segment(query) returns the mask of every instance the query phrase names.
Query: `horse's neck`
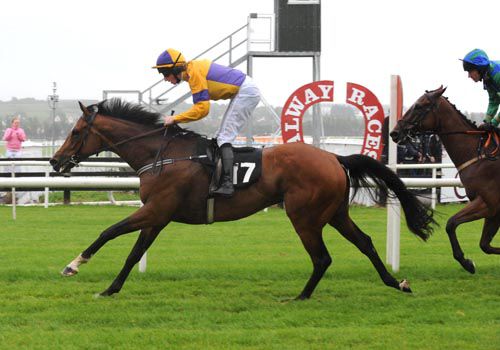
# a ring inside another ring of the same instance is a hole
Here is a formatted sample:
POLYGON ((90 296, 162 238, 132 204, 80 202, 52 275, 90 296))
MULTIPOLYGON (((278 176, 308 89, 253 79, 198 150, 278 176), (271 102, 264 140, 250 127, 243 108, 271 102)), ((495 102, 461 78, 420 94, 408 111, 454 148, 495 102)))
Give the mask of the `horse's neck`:
POLYGON ((135 124, 125 123, 102 132, 113 145, 109 145, 111 150, 117 154, 135 170, 137 170, 144 166, 152 163, 158 158, 165 158, 165 154, 171 153, 171 143, 169 140, 170 136, 165 136, 161 130, 152 134, 148 134, 155 130, 154 129, 135 124), (160 150, 163 150, 163 155, 158 154, 160 150), (141 135, 146 135, 143 137, 137 137, 141 135))
POLYGON ((457 166, 458 166, 477 156, 477 150, 478 138, 466 132, 471 131, 475 129, 462 119, 456 110, 441 115, 441 129, 439 133, 442 142, 452 162, 457 166))

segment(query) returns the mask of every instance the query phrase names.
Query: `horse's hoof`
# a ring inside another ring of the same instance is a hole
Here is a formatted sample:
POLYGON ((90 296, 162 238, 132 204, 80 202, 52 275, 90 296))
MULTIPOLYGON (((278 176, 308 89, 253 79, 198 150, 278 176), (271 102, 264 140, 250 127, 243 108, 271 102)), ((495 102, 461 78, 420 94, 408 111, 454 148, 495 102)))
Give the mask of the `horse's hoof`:
POLYGON ((399 287, 401 291, 408 293, 412 293, 412 289, 411 291, 410 286, 408 280, 404 279, 399 283, 399 287))
POLYGON ((94 298, 96 299, 105 298, 111 297, 113 293, 110 293, 106 291, 103 292, 94 294, 94 298))
POLYGON ((461 264, 465 270, 472 274, 476 273, 475 272, 475 264, 472 260, 468 259, 465 259, 461 264))
POLYGON ((119 290, 113 289, 107 288, 109 289, 107 289, 99 294, 99 296, 104 297, 109 297, 113 295, 114 294, 119 292, 119 290))
POLYGON ((71 268, 70 266, 66 266, 62 272, 61 270, 61 275, 67 277, 76 275, 78 272, 78 270, 76 269, 71 268))

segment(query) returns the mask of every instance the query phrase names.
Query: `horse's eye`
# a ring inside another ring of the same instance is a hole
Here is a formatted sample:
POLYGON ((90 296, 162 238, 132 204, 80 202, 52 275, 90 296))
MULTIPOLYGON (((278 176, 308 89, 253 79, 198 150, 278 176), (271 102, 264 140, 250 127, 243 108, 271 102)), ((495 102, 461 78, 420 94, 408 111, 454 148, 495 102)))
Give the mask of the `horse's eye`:
POLYGON ((79 131, 75 129, 73 129, 72 132, 72 136, 78 136, 79 135, 79 131))

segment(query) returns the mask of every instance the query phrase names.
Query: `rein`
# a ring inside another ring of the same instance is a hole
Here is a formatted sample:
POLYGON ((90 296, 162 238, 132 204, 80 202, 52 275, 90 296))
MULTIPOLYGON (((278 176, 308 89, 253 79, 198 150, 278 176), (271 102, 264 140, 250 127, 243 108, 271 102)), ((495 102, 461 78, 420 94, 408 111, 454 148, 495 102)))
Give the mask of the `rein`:
MULTIPOLYGON (((457 131, 443 132, 439 133, 440 136, 447 135, 454 135, 461 134, 470 135, 474 136, 477 135, 481 136, 478 143, 477 152, 478 156, 475 157, 463 163, 457 167, 457 171, 460 172, 464 169, 480 160, 485 159, 492 160, 496 160, 500 150, 500 138, 498 134, 494 131, 489 132, 485 130, 469 130, 467 131, 457 131), (489 147, 492 143, 496 145, 495 149, 488 153, 482 153, 484 149, 489 147), (487 135, 486 141, 482 142, 484 141, 483 135, 487 135)), ((427 131, 417 133, 422 135, 429 134, 434 134, 434 132, 427 131)), ((413 148, 415 146, 412 144, 413 148)))
POLYGON ((140 176, 146 172, 147 171, 152 169, 156 169, 152 173, 158 175, 161 171, 163 165, 169 165, 174 164, 174 163, 179 161, 194 160, 208 158, 208 157, 207 153, 203 155, 197 155, 185 157, 177 158, 170 158, 155 162, 142 167, 138 170, 137 171, 137 175, 140 176), (160 167, 158 172, 157 167, 160 167))
POLYGON ((106 140, 107 145, 106 146, 101 148, 97 151, 95 152, 96 154, 105 151, 112 149, 117 152, 117 146, 119 146, 135 140, 143 138, 147 136, 153 135, 160 132, 160 131, 164 131, 165 132, 164 136, 165 136, 168 129, 164 127, 162 127, 155 129, 126 139, 115 143, 113 143, 107 140, 101 133, 94 129, 93 130, 95 133, 105 140, 106 140))
MULTIPOLYGON (((480 136, 477 149, 477 156, 463 163, 457 167, 458 172, 459 172, 471 165, 482 159, 496 160, 500 149, 500 138, 495 130, 488 131, 484 130, 468 130, 466 131, 458 131, 442 132, 436 133, 441 136, 462 134, 475 136, 478 135, 480 136), (490 152, 485 151, 485 149, 489 148, 493 143, 496 147, 490 152), (487 135, 485 142, 483 135, 487 135)), ((430 92, 426 91, 426 95, 431 104, 417 114, 414 120, 408 123, 414 128, 421 128, 423 121, 428 114, 435 111, 441 100, 433 100, 433 97, 427 96, 430 92)), ((426 131, 424 132, 417 132, 412 135, 421 134, 434 134, 437 132, 426 131)), ((440 120, 438 117, 438 124, 434 130, 440 130, 440 120)))

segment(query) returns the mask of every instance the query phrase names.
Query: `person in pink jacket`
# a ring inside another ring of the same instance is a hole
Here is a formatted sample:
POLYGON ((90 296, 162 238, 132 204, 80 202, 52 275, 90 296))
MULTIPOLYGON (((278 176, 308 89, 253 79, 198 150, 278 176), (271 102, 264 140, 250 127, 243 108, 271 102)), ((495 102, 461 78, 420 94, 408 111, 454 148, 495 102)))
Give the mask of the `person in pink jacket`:
POLYGON ((3 138, 3 140, 7 142, 6 147, 7 148, 6 155, 7 158, 16 158, 20 157, 21 153, 22 143, 26 140, 26 136, 24 130, 20 126, 20 121, 18 117, 14 117, 12 120, 11 127, 6 129, 3 138))

